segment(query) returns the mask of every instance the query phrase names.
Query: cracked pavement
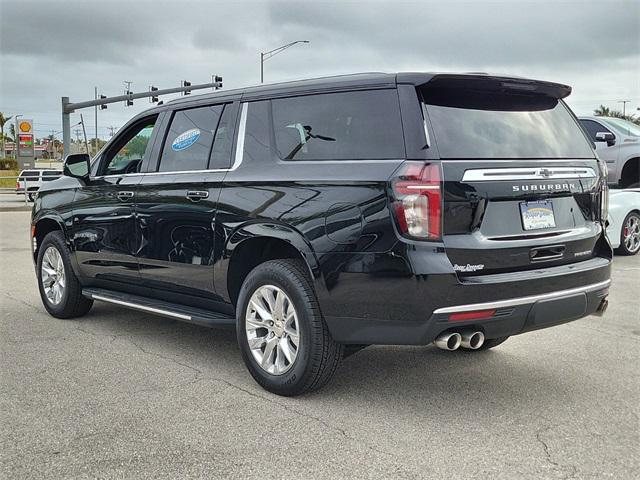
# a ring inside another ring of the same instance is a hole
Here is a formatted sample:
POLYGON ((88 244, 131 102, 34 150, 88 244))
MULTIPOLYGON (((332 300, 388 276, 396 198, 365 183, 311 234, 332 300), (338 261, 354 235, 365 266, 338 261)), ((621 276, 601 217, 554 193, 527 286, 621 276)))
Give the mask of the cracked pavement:
POLYGON ((28 245, 29 212, 0 212, 0 478, 424 478, 631 479, 640 477, 639 375, 640 317, 640 257, 616 257, 609 310, 603 318, 594 317, 512 338, 495 350, 483 353, 444 352, 432 347, 370 347, 345 360, 332 382, 322 391, 301 398, 281 398, 263 391, 244 369, 232 330, 213 330, 99 303, 82 320, 58 320, 48 316, 40 303, 28 245))

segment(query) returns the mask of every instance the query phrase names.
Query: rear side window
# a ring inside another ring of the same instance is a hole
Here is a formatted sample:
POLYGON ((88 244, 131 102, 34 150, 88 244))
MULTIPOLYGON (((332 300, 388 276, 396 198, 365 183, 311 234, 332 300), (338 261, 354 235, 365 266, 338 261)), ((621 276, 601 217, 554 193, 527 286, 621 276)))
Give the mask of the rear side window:
POLYGON ((354 160, 403 158, 404 154, 404 144, 397 93, 393 90, 374 90, 312 95, 272 100, 273 122, 277 153, 282 160, 354 160))
POLYGON ((159 171, 164 172, 202 170, 207 169, 214 138, 223 108, 222 104, 180 111, 175 113, 168 131, 164 145, 160 162, 159 171))
POLYGON ((40 174, 39 171, 23 171, 20 175, 20 176, 27 177, 39 177, 40 174))
POLYGON ((576 122, 563 102, 547 96, 500 93, 468 89, 427 88, 423 90, 423 97, 433 129, 439 153, 442 158, 477 159, 510 158, 594 158, 593 150, 576 122))
POLYGON ((45 181, 50 181, 54 180, 58 178, 62 175, 62 171, 43 171, 42 174, 42 180, 45 181))
POLYGON ((251 102, 242 106, 246 109, 246 132, 244 138, 244 152, 243 161, 248 159, 258 161, 270 158, 270 152, 269 108, 269 100, 262 100, 264 101, 251 102))

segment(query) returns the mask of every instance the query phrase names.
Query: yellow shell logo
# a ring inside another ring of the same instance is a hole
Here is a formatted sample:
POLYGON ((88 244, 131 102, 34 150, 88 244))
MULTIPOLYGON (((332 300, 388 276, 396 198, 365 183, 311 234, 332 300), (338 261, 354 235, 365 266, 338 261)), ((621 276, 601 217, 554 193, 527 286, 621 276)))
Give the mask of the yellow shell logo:
POLYGON ((20 131, 26 133, 30 132, 31 130, 31 126, 29 122, 20 122, 19 127, 20 131))

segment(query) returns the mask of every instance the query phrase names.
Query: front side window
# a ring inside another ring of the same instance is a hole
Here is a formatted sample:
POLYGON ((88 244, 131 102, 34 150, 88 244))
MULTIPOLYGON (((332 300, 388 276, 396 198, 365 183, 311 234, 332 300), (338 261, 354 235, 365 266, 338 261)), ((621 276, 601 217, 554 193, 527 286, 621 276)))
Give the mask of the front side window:
POLYGON ((397 93, 393 90, 372 90, 302 96, 272 100, 273 122, 277 151, 280 158, 286 160, 367 160, 403 158, 404 154, 404 144, 397 93))
POLYGON ((593 158, 594 154, 589 143, 564 103, 552 97, 455 88, 425 88, 422 94, 432 126, 440 158, 481 159, 503 159, 524 158, 528 159, 561 158, 593 158))
POLYGON ((584 119, 580 120, 581 124, 587 132, 591 140, 595 142, 597 141, 596 134, 600 132, 611 133, 608 129, 601 124, 592 120, 584 119))
POLYGON ((640 137, 640 126, 631 122, 627 120, 616 118, 607 117, 607 118, 602 119, 603 122, 611 126, 612 128, 616 129, 624 134, 631 136, 640 137))
POLYGON ((102 162, 103 168, 102 175, 119 175, 139 172, 144 157, 155 125, 156 117, 155 117, 139 123, 122 134, 122 135, 107 152, 102 162))
POLYGON ((214 138, 223 109, 223 105, 216 105, 177 111, 174 115, 165 140, 160 161, 159 171, 164 172, 203 170, 207 169, 214 138))

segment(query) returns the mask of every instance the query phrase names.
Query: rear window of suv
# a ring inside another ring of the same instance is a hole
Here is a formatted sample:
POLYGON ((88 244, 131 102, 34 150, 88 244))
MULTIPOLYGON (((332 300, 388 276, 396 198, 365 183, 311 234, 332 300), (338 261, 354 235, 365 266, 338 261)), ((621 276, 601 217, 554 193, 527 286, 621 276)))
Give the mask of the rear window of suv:
POLYGON ((438 88, 422 90, 423 98, 433 130, 440 157, 445 158, 475 159, 552 158, 593 158, 594 154, 581 129, 563 102, 552 97, 455 89, 438 88))
POLYGON ((45 181, 50 181, 55 180, 61 176, 62 176, 62 172, 60 171, 43 171, 42 174, 42 180, 45 181))
POLYGON ((403 135, 397 94, 395 90, 373 90, 311 95, 276 99, 272 100, 273 124, 277 151, 280 158, 284 160, 340 160, 385 159, 402 158, 404 154, 403 135))

